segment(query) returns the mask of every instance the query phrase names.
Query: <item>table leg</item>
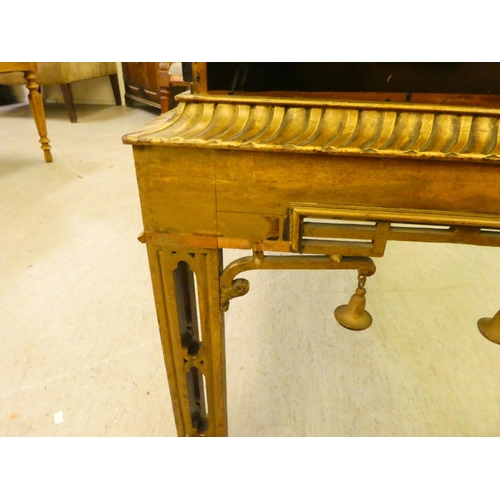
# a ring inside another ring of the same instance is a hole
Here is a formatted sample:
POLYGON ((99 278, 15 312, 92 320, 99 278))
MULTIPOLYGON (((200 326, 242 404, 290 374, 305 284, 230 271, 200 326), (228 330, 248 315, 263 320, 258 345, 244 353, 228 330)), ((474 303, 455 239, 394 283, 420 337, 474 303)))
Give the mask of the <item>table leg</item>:
POLYGON ((49 140, 47 136, 47 132, 45 116, 42 97, 38 89, 39 87, 36 81, 36 77, 33 71, 24 71, 24 77, 27 82, 27 87, 29 91, 29 100, 30 106, 40 138, 41 148, 44 153, 45 162, 52 162, 52 156, 50 151, 51 147, 49 144, 49 140))
POLYGON ((227 410, 224 332, 224 320, 220 305, 220 274, 222 270, 222 250, 163 246, 148 243, 148 252, 162 345, 178 436, 227 436, 227 410))

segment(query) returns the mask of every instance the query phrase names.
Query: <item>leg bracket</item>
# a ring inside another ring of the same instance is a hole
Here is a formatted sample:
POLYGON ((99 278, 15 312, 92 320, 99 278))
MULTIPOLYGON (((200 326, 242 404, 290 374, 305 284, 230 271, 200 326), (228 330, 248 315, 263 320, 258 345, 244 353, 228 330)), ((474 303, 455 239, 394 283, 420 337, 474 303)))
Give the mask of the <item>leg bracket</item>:
POLYGON ((265 256, 263 252, 254 249, 252 256, 240 258, 234 261, 225 268, 220 277, 221 305, 222 311, 227 311, 229 307, 229 299, 245 295, 249 290, 250 286, 248 280, 242 278, 234 279, 237 275, 245 271, 256 270, 346 270, 357 270, 360 275, 370 276, 375 273, 376 267, 372 259, 368 257, 343 257, 339 255, 323 256, 265 256))

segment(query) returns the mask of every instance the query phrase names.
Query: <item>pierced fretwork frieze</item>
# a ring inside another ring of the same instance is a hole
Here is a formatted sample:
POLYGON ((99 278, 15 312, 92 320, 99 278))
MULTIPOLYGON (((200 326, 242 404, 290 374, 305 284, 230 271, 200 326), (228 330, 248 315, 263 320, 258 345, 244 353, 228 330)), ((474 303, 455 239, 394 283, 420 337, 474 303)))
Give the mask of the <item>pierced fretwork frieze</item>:
POLYGON ((476 214, 472 215, 422 210, 409 210, 339 206, 324 206, 315 204, 291 205, 290 212, 290 232, 291 248, 294 252, 310 254, 336 254, 354 256, 366 256, 379 257, 383 256, 387 240, 400 241, 456 243, 491 246, 500 246, 500 216, 485 214, 476 214))

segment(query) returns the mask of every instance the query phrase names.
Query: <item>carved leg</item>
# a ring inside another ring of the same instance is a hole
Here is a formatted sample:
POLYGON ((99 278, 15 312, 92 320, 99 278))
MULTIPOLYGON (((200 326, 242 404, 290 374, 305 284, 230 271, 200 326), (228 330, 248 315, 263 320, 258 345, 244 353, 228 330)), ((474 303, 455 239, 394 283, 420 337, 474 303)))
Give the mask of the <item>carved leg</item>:
POLYGON ((114 96, 115 102, 117 106, 121 106, 122 104, 120 90, 118 80, 118 76, 119 75, 115 74, 113 75, 109 75, 110 81, 111 83, 114 96))
POLYGON ((227 417, 224 330, 224 319, 220 307, 219 278, 222 266, 222 250, 158 246, 148 242, 148 252, 164 357, 169 383, 178 436, 227 436, 227 417))
POLYGON ((76 113, 74 105, 72 93, 71 88, 69 82, 64 84, 60 84, 60 88, 63 95, 64 102, 70 119, 70 123, 76 123, 77 121, 76 113))
POLYGON ((39 91, 39 86, 36 80, 35 74, 31 71, 24 72, 24 77, 27 82, 27 87, 29 91, 29 100, 30 106, 40 138, 41 148, 44 153, 45 162, 52 162, 53 160, 50 150, 51 148, 47 134, 46 122, 42 97, 39 91))

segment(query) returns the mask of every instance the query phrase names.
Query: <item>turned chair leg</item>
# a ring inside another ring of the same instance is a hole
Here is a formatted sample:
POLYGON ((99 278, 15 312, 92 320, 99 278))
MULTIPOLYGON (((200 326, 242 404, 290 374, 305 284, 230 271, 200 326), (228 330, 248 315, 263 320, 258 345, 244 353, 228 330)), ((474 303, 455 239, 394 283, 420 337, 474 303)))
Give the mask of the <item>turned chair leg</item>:
POLYGON ((114 96, 115 102, 117 106, 121 106, 122 104, 121 96, 120 91, 118 80, 118 75, 116 74, 112 74, 114 75, 109 75, 110 81, 111 83, 114 96))
POLYGON ((44 153, 45 162, 52 162, 53 160, 50 150, 51 148, 47 134, 46 122, 42 97, 39 91, 39 86, 36 80, 35 74, 31 71, 24 72, 24 77, 27 83, 27 87, 29 91, 29 95, 28 97, 30 106, 40 138, 41 148, 44 153))
POLYGON ((60 84, 60 88, 62 92, 65 104, 71 123, 76 123, 77 119, 75 110, 71 88, 69 83, 64 84, 60 84))

